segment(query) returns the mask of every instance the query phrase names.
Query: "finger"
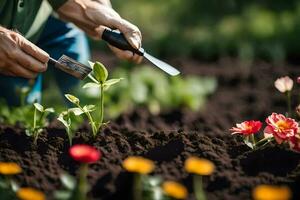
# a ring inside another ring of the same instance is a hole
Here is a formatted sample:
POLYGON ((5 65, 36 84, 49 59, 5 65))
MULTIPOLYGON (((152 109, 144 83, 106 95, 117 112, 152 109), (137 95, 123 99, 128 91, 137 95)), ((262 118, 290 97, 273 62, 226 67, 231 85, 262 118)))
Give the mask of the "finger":
POLYGON ((35 78, 37 75, 37 73, 35 73, 22 67, 22 66, 17 63, 14 63, 13 62, 9 63, 9 65, 8 72, 14 75, 14 76, 21 77, 29 79, 35 78))
POLYGON ((35 59, 31 56, 21 51, 20 52, 16 58, 17 61, 20 65, 29 70, 37 73, 46 71, 47 69, 47 65, 46 63, 42 63, 39 61, 35 59))
POLYGON ((25 52, 38 60, 43 63, 47 63, 49 59, 49 54, 44 51, 26 39, 19 35, 19 40, 18 40, 20 48, 25 52))
POLYGON ((141 47, 141 43, 142 37, 140 30, 134 25, 127 21, 123 19, 121 19, 115 22, 116 29, 117 28, 123 33, 125 37, 131 45, 133 47, 137 49, 138 49, 141 47))
POLYGON ((127 60, 131 60, 133 56, 133 53, 131 51, 127 51, 121 50, 117 48, 110 45, 109 44, 110 49, 115 53, 118 58, 127 60))
POLYGON ((138 64, 140 64, 142 62, 143 58, 144 57, 137 55, 139 54, 134 54, 132 58, 132 61, 138 64))

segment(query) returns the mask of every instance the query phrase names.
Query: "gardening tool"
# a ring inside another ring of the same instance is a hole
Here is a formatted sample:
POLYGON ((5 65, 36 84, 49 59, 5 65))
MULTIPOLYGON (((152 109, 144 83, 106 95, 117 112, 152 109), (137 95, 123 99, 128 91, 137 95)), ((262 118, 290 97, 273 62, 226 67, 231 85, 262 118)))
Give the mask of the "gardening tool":
POLYGON ((126 39, 123 33, 120 32, 116 30, 113 30, 105 29, 102 35, 102 39, 109 43, 111 45, 123 50, 127 50, 132 51, 132 52, 144 57, 156 66, 167 73, 173 76, 178 75, 180 72, 176 69, 168 64, 154 57, 147 53, 146 52, 143 48, 136 49, 132 47, 126 39))
POLYGON ((79 79, 83 80, 92 70, 92 68, 83 64, 80 63, 69 57, 65 55, 63 55, 57 60, 56 60, 50 57, 48 63, 52 64, 59 69, 79 79))

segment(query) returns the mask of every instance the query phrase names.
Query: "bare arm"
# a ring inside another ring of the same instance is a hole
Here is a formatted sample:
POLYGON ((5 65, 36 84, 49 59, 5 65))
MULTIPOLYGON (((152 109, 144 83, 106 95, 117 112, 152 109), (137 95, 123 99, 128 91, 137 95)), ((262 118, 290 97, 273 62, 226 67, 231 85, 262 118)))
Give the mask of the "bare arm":
MULTIPOLYGON (((110 0, 99 0, 95 1, 89 0, 69 0, 62 6, 57 11, 61 18, 74 23, 83 30, 94 39, 101 39, 102 33, 105 28, 118 29, 123 33, 128 41, 133 47, 137 49, 141 47, 141 40, 142 38, 141 33, 137 27, 121 17, 116 11, 111 8, 110 0)), ((137 62, 141 62, 141 57, 137 55, 133 55, 133 53, 128 51, 124 51, 111 47, 112 50, 116 53, 118 57, 128 59, 137 62)))

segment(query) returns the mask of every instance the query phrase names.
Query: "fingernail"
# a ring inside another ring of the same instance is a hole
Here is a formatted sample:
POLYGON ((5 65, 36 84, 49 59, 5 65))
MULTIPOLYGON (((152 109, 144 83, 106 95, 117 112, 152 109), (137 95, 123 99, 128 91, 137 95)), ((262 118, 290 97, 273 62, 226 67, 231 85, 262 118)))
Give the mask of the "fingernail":
POLYGON ((131 41, 132 43, 134 48, 138 49, 140 45, 139 44, 139 43, 136 39, 132 38, 131 37, 131 41))

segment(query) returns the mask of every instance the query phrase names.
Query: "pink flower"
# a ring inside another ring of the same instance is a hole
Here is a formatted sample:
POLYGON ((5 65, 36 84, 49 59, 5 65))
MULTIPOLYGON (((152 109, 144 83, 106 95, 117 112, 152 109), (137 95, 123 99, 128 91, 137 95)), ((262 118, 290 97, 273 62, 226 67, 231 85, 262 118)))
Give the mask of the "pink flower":
POLYGON ((291 91, 293 87, 293 81, 290 77, 286 76, 284 77, 278 78, 274 83, 275 87, 281 92, 284 93, 288 91, 291 91))
POLYGON ((296 135, 295 136, 290 138, 289 141, 289 145, 291 149, 296 151, 300 152, 300 135, 298 134, 296 135))
POLYGON ((73 159, 79 162, 84 163, 93 163, 99 160, 101 156, 101 152, 96 149, 93 147, 88 145, 82 144, 76 144, 78 145, 74 145, 69 149, 69 153, 73 159))
POLYGON ((269 137, 270 134, 272 134, 278 143, 281 144, 283 141, 288 140, 292 137, 293 137, 297 134, 299 127, 298 123, 293 119, 292 118, 288 118, 281 114, 273 113, 266 119, 267 126, 264 131, 265 132, 265 136, 269 137))
POLYGON ((300 84, 300 76, 298 77, 297 78, 297 83, 300 84))
POLYGON ((237 134, 247 135, 245 136, 250 135, 256 133, 260 130, 262 126, 262 122, 258 121, 250 120, 252 121, 245 121, 239 124, 236 124, 236 127, 233 127, 229 130, 232 131, 232 134, 237 134))

